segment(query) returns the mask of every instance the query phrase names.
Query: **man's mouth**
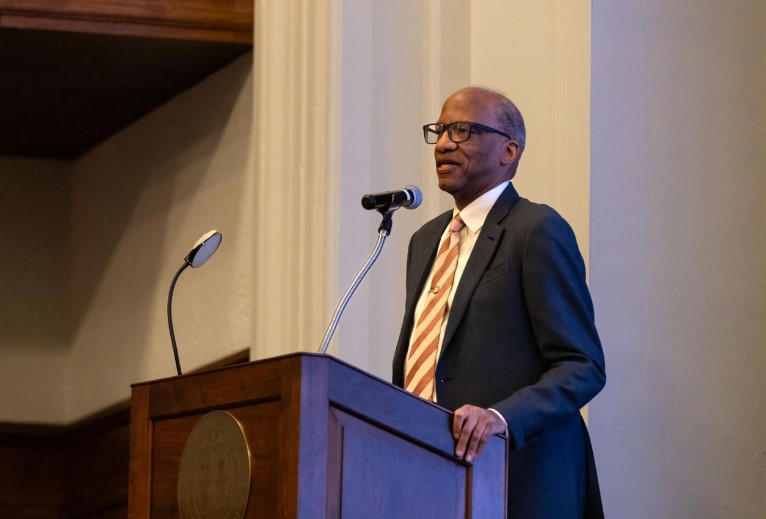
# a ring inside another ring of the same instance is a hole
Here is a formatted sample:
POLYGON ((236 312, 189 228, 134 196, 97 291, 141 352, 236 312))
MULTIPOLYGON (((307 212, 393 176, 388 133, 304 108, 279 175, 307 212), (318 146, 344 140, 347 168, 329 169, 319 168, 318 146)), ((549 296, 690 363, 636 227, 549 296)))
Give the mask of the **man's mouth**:
POLYGON ((448 159, 436 159, 436 167, 437 173, 445 173, 449 171, 453 167, 460 164, 456 161, 448 159))

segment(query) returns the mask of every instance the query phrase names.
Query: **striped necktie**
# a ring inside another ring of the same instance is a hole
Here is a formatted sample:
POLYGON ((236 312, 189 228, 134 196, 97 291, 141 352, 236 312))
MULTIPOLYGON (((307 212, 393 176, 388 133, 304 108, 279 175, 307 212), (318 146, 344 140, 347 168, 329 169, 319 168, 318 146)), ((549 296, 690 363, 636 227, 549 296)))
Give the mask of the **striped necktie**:
POLYGON ((410 345, 405 368, 405 389, 425 399, 435 400, 435 373, 437 354, 444 317, 448 306, 448 300, 453 284, 457 265, 460 241, 459 232, 465 225, 458 213, 450 222, 448 235, 441 244, 434 266, 432 279, 425 306, 418 320, 413 335, 414 339, 410 345))

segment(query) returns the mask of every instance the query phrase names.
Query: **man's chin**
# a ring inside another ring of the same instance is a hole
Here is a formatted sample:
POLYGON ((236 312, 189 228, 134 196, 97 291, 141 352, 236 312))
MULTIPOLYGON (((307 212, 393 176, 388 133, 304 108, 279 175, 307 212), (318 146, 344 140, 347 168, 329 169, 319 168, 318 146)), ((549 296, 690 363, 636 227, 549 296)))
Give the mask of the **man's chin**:
POLYGON ((454 175, 447 173, 441 173, 437 172, 437 179, 438 187, 443 191, 450 193, 459 187, 460 182, 458 180, 463 177, 457 177, 457 179, 454 175))
POLYGON ((451 182, 449 178, 439 177, 438 180, 438 185, 439 189, 445 192, 450 193, 451 193, 454 188, 455 187, 453 182, 451 182))

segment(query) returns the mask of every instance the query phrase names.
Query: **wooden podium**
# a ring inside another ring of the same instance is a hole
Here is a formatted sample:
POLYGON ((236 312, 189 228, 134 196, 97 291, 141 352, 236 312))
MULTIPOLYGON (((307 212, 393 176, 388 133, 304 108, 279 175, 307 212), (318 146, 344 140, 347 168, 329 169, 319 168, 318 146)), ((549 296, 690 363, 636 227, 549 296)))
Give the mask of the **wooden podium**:
POLYGON ((505 518, 507 440, 499 435, 491 438, 480 458, 472 465, 454 457, 454 441, 450 433, 451 413, 329 356, 301 353, 226 368, 137 384, 132 388, 129 518, 179 518, 178 491, 179 469, 184 446, 199 419, 218 409, 227 411, 240 423, 249 448, 250 462, 249 496, 244 518, 419 518, 505 518))

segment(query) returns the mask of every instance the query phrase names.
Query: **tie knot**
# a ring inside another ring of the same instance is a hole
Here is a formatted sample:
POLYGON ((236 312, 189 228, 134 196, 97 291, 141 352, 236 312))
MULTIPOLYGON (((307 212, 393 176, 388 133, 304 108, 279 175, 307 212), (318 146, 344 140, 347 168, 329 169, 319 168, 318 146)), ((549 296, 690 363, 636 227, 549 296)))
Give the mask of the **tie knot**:
POLYGON ((465 224, 458 213, 451 221, 449 227, 449 231, 452 233, 457 233, 465 227, 465 224))

